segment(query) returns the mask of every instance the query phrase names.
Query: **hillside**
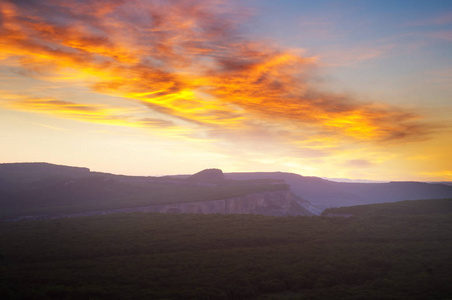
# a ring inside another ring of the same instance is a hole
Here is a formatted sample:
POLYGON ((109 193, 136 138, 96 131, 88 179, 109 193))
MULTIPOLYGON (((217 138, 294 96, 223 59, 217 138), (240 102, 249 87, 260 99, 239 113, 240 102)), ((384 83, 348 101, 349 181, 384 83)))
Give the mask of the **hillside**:
MULTIPOLYGON (((197 175, 184 179, 165 177, 126 176, 94 172, 84 168, 79 168, 40 163, 27 163, 25 164, 0 164, 0 219, 28 219, 85 213, 90 212, 96 214, 120 212, 125 210, 134 211, 158 211, 149 206, 172 204, 175 209, 184 210, 177 207, 177 203, 192 203, 226 199, 268 192, 280 192, 278 197, 285 197, 288 187, 283 181, 257 179, 253 180, 222 180, 218 177, 211 181, 212 176, 206 176, 208 180, 204 180, 205 175, 197 175)), ((296 207, 303 203, 308 203, 304 200, 292 197, 296 207)), ((239 210, 251 213, 260 211, 261 206, 255 206, 255 210, 244 210, 237 206, 239 210)), ((263 203, 262 210, 271 215, 271 209, 263 203)), ((301 208, 293 212, 299 214, 303 211, 307 214, 313 214, 301 208)), ((280 215, 282 211, 275 206, 275 214, 280 215)), ((288 210, 287 214, 294 214, 288 210)), ((248 205, 243 201, 243 206, 248 205)))

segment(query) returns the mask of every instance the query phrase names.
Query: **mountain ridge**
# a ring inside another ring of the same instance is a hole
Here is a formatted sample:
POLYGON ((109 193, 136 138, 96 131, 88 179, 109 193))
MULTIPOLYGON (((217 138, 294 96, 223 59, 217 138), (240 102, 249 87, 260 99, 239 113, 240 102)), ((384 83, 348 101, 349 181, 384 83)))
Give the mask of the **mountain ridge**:
POLYGON ((219 169, 207 169, 192 175, 177 175, 160 177, 120 175, 90 171, 90 168, 64 166, 45 163, 14 163, 12 164, 0 164, 0 205, 2 209, 0 217, 21 207, 22 214, 78 213, 82 206, 86 210, 97 211, 154 205, 196 202, 227 199, 262 192, 290 190, 310 213, 318 214, 328 208, 410 200, 452 198, 452 186, 446 184, 405 181, 375 183, 337 182, 317 177, 281 172, 246 172, 224 173, 219 169))
MULTIPOLYGON (((312 215, 313 208, 308 202, 290 193, 289 186, 282 181, 268 180, 224 180, 222 171, 218 169, 203 171, 186 178, 130 176, 93 172, 86 168, 71 167, 40 163, 28 164, 0 164, 0 219, 25 219, 48 218, 54 216, 98 212, 106 213, 133 209, 137 211, 143 210, 159 212, 222 213, 253 213, 271 215, 312 215), (210 209, 206 201, 220 201, 224 200, 226 204, 212 204, 210 209), (228 209, 226 203, 233 203, 233 208, 228 209), (247 196, 260 194, 259 198, 247 196), (193 210, 193 206, 199 207, 193 210)), ((316 215, 320 213, 314 209, 316 215)))

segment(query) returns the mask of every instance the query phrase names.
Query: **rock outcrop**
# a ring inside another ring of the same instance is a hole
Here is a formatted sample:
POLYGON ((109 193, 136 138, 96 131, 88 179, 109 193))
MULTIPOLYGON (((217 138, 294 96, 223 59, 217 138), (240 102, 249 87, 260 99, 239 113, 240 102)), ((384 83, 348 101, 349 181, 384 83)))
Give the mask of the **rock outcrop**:
POLYGON ((219 200, 204 201, 172 204, 158 205, 147 207, 147 211, 166 213, 189 213, 206 214, 210 213, 229 214, 256 214, 277 216, 300 215, 311 215, 315 214, 304 207, 303 201, 298 198, 289 190, 282 190, 278 191, 273 191, 257 193, 242 196, 219 200))
POLYGON ((256 214, 272 216, 296 216, 294 215, 308 216, 317 215, 318 211, 312 210, 311 204, 297 197, 289 190, 281 190, 279 191, 273 191, 257 193, 225 199, 218 200, 165 204, 160 204, 147 206, 85 212, 69 214, 63 214, 48 216, 27 216, 7 220, 11 221, 65 218, 90 216, 121 213, 142 212, 173 213, 215 214, 256 214))

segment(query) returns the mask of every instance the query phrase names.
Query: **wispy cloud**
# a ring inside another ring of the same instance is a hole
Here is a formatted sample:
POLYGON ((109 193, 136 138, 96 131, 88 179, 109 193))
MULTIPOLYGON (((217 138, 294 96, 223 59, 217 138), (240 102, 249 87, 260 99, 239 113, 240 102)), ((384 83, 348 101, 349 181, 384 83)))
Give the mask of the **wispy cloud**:
POLYGON ((452 171, 450 170, 439 170, 441 171, 431 172, 425 172, 421 174, 430 178, 433 180, 439 181, 438 178, 444 178, 441 180, 448 181, 452 181, 452 171))
POLYGON ((406 26, 421 29, 418 34, 424 35, 429 37, 442 40, 451 41, 452 39, 452 31, 450 30, 450 26, 452 23, 452 13, 446 12, 439 15, 432 17, 420 20, 406 24, 406 26))
POLYGON ((33 124, 44 128, 60 131, 65 131, 65 129, 63 128, 58 127, 45 124, 37 123, 33 123, 33 124))
POLYGON ((442 30, 444 31, 440 31, 432 32, 428 35, 434 38, 440 39, 448 41, 452 41, 452 30, 446 31, 448 30, 442 30))
POLYGON ((452 24, 452 13, 450 12, 445 12, 438 15, 428 18, 421 19, 414 22, 407 23, 406 25, 416 27, 421 26, 425 27, 426 26, 439 26, 452 24))
MULTIPOLYGON (((240 23, 246 19, 246 14, 226 2, 189 0, 181 1, 122 0, 102 1, 7 1, 1 3, 0 59, 14 62, 40 80, 70 82, 74 77, 85 82, 95 93, 111 95, 141 103, 148 111, 148 118, 125 116, 117 108, 52 99, 26 99, 11 101, 10 108, 40 112, 92 122, 141 127, 172 128, 172 122, 154 117, 155 112, 184 123, 190 136, 214 137, 229 140, 245 136, 260 138, 274 137, 291 145, 297 145, 303 139, 309 140, 314 136, 332 136, 364 142, 383 142, 416 139, 429 134, 432 127, 421 122, 418 114, 396 107, 359 101, 346 95, 338 95, 318 90, 311 85, 312 71, 318 67, 316 58, 304 56, 294 49, 282 49, 245 36, 240 29, 240 23)), ((370 58, 380 53, 368 53, 362 59, 370 58)), ((316 149, 311 155, 322 155, 316 149)))
POLYGON ((346 167, 359 168, 364 168, 372 166, 372 164, 370 161, 362 159, 354 159, 346 162, 346 167))
POLYGON ((4 101, 0 105, 0 106, 8 108, 39 113, 43 113, 74 120, 110 125, 132 127, 155 128, 166 128, 175 127, 171 121, 148 118, 139 119, 135 118, 123 108, 114 108, 110 106, 83 104, 53 99, 31 98, 19 95, 9 95, 0 93, 0 95, 4 101))

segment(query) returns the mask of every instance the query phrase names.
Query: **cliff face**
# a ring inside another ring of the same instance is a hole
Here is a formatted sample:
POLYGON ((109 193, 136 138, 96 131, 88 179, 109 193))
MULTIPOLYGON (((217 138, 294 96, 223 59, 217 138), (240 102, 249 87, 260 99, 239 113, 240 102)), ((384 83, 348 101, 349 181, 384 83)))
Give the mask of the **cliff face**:
MULTIPOLYGON (((304 202, 292 194, 291 190, 276 191, 257 193, 242 196, 219 200, 193 202, 159 205, 154 205, 141 208, 139 211, 148 212, 173 213, 188 213, 207 214, 211 213, 228 214, 255 214, 279 216, 296 215, 313 215, 314 213, 305 208, 304 202)), ((309 203, 305 206, 309 208, 309 203)))
POLYGON ((225 214, 256 214, 272 216, 293 216, 297 215, 306 216, 317 215, 320 213, 307 202, 298 198, 289 190, 276 191, 256 193, 243 196, 217 200, 180 203, 160 205, 155 205, 96 211, 92 211, 68 214, 61 214, 49 216, 26 216, 7 220, 10 221, 44 219, 51 219, 77 217, 100 215, 120 213, 141 212, 176 213, 183 213, 206 214, 214 213, 225 214))

